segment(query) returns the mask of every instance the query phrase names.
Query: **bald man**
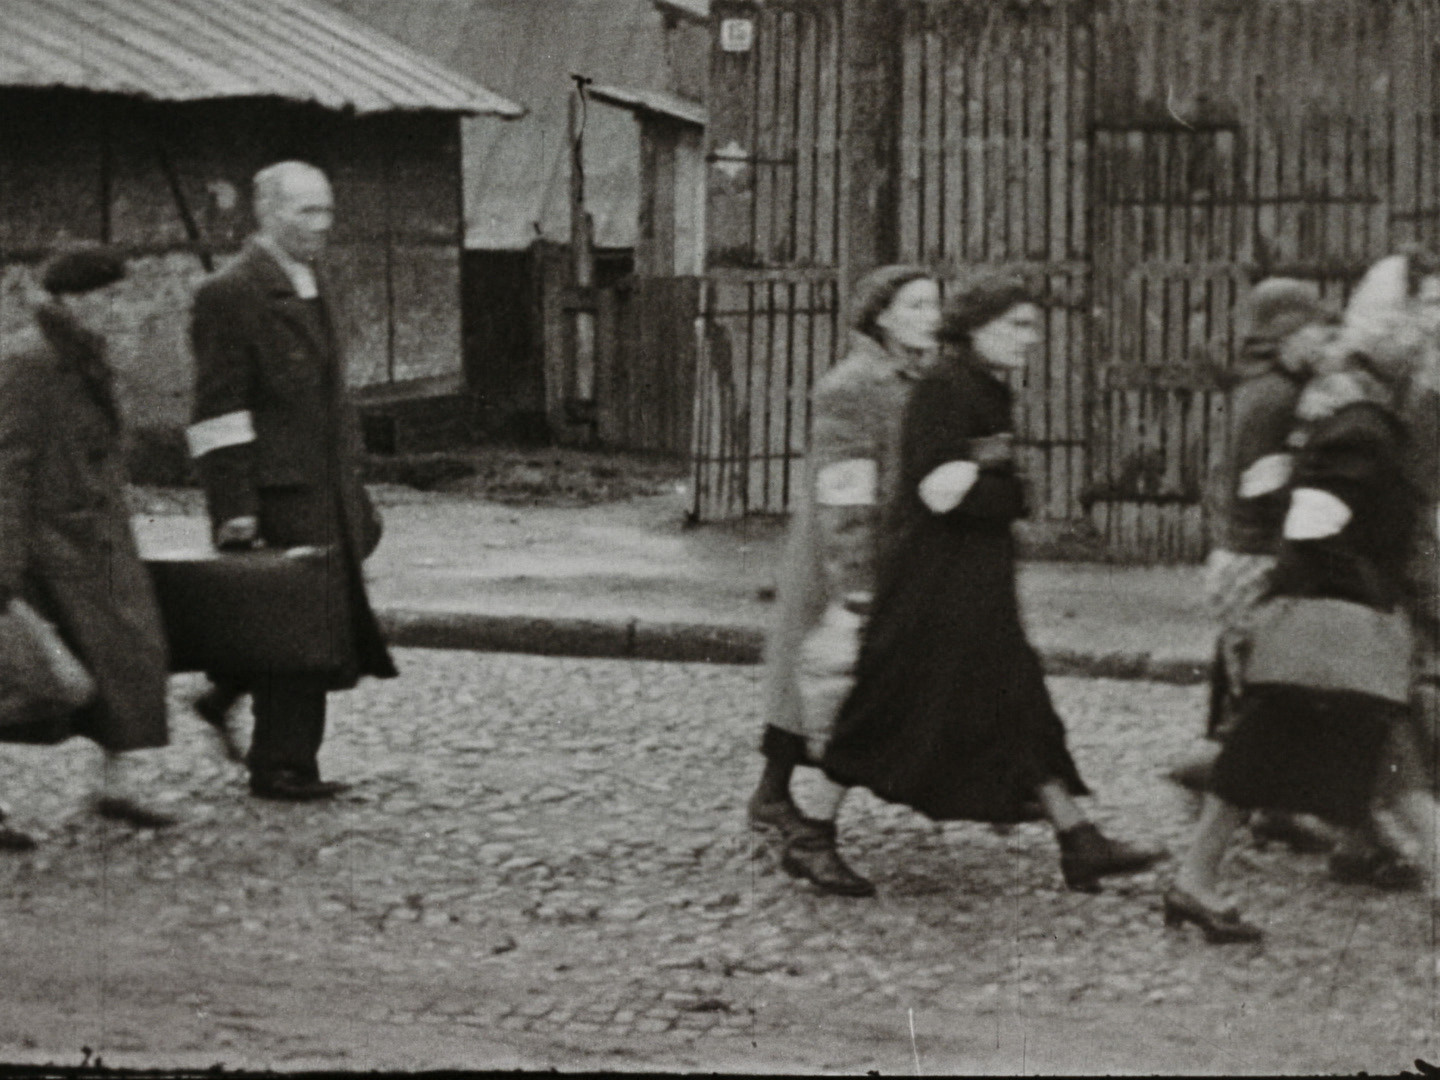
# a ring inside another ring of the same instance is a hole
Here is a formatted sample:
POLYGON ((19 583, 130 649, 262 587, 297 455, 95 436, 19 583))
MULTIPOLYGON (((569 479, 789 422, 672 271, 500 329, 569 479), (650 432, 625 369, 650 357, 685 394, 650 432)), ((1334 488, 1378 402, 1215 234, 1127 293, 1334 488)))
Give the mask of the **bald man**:
POLYGON ((329 621, 325 663, 286 670, 216 672, 225 692, 250 691, 255 725, 246 761, 254 796, 294 801, 332 798, 348 785, 321 779, 317 759, 325 728, 327 693, 353 687, 361 676, 391 677, 397 674, 366 595, 360 564, 379 540, 379 520, 359 478, 357 422, 345 395, 343 354, 318 263, 334 219, 333 195, 325 174, 309 164, 289 160, 267 167, 254 177, 254 206, 258 229, 235 262, 206 281, 196 294, 190 334, 196 365, 193 423, 186 434, 204 484, 217 548, 238 553, 254 547, 319 549, 329 561, 324 608, 329 621))

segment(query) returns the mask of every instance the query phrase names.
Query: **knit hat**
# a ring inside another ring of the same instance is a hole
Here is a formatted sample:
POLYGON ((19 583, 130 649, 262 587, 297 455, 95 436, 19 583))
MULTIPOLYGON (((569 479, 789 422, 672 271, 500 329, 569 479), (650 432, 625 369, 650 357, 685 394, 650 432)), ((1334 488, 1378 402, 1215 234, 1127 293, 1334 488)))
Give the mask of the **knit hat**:
POLYGON ((1267 278, 1256 285, 1244 299, 1237 319, 1243 340, 1250 344, 1265 343, 1277 344, 1296 331, 1309 324, 1333 320, 1333 314, 1322 304, 1318 287, 1313 283, 1291 278, 1267 278))
POLYGON ((952 344, 969 343, 972 333, 1021 303, 1040 303, 1039 294, 1024 278, 1013 274, 998 273, 991 271, 978 274, 963 283, 959 291, 946 302, 939 337, 942 343, 952 344))
POLYGON ((851 299, 852 323, 854 329, 870 337, 878 337, 876 321, 889 307, 899 291, 912 281, 930 278, 932 274, 926 268, 916 265, 887 265, 876 269, 863 276, 855 285, 851 299))
POLYGON ((124 278, 126 274, 125 261, 119 253, 108 247, 92 244, 69 247, 51 256, 41 270, 41 283, 45 290, 53 295, 85 293, 111 284, 124 278))

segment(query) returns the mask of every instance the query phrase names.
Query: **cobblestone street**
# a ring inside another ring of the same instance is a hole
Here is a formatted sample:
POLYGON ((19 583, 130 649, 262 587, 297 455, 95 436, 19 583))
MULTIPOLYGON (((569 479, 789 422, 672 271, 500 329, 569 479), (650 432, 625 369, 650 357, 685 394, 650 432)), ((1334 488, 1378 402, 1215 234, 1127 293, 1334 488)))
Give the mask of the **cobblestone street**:
MULTIPOLYGON (((175 679, 174 746, 154 756, 155 787, 187 820, 160 835, 103 823, 84 811, 90 749, 0 747, 0 791, 20 824, 44 835, 39 852, 0 860, 0 1058, 79 1064, 86 1046, 112 1064, 383 1068, 530 1066, 762 1070, 1238 1072, 1392 1071, 1435 1052, 1435 966, 1431 914, 1418 898, 1330 884, 1321 858, 1242 846, 1230 866, 1235 895, 1270 935, 1263 949, 1211 947, 1161 926, 1158 895, 1167 867, 1088 896, 1064 892, 1048 827, 939 826, 865 795, 850 800, 840 826, 848 855, 880 888, 873 902, 819 897, 779 873, 773 853, 744 828, 743 805, 758 766, 759 669, 401 650, 402 678, 334 699, 325 773, 357 784, 334 806, 256 802, 186 707, 198 684, 175 679)), ((1060 678, 1052 683, 1100 823, 1118 836, 1178 847, 1191 809, 1160 775, 1199 732, 1203 688, 1060 678)))

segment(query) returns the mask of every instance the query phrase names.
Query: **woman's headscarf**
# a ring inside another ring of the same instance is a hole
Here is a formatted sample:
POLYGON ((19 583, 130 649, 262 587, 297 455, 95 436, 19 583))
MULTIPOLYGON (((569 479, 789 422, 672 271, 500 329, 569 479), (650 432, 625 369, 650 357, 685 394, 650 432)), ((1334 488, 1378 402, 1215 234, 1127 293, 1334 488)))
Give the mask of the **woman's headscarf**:
POLYGON ((1434 368, 1436 350, 1432 332, 1426 327, 1412 301, 1420 278, 1434 271, 1423 257, 1409 252, 1385 257, 1371 266, 1353 291, 1345 309, 1341 329, 1314 367, 1315 376, 1302 394, 1296 413, 1303 419, 1315 419, 1353 401, 1365 400, 1392 407, 1406 394, 1412 381, 1434 368))
POLYGON ((877 341, 881 341, 881 332, 875 320, 891 306, 897 293, 910 282, 932 278, 931 272, 924 267, 910 264, 899 264, 879 267, 863 276, 856 284, 852 293, 852 327, 858 332, 877 341))
POLYGON ((1039 292, 1025 279, 1017 275, 990 272, 980 274, 963 283, 960 289, 945 302, 939 338, 943 345, 968 347, 974 332, 1018 305, 1028 303, 1040 304, 1039 292))
POLYGON ((1381 259, 1368 270, 1354 290, 1345 309, 1342 328, 1335 344, 1333 355, 1335 368, 1359 365, 1368 368, 1375 377, 1391 387, 1399 387, 1434 363, 1435 342, 1413 304, 1423 259, 1414 253, 1403 253, 1381 259))

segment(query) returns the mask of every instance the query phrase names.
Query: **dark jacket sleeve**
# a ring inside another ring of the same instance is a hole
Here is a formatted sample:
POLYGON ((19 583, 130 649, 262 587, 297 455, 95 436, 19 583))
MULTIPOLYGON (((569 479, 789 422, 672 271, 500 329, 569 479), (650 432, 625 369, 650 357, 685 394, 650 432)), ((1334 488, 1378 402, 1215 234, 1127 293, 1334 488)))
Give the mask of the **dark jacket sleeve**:
POLYGON ((20 592, 28 562, 30 537, 34 522, 35 468, 43 435, 45 382, 43 366, 36 355, 17 353, 0 360, 0 601, 20 592))
POLYGON ((1362 504, 1370 493, 1370 486, 1383 477, 1385 464, 1397 461, 1398 442, 1391 427, 1377 411, 1364 408, 1348 410, 1318 429, 1297 460, 1291 487, 1324 490, 1345 502, 1353 511, 1362 504))
POLYGON ((1401 435, 1386 413, 1368 404, 1348 408, 1318 425, 1296 462, 1292 491, 1319 490, 1343 502, 1351 514, 1338 531, 1309 539, 1287 538, 1282 545, 1273 583, 1278 592, 1294 595, 1322 595, 1385 607, 1402 599, 1404 563, 1409 546, 1413 495, 1400 470, 1401 435))
POLYGON ((1288 454, 1287 439, 1296 424, 1294 413, 1300 387, 1280 373, 1269 373, 1242 383, 1236 390, 1232 401, 1234 420, 1230 453, 1220 473, 1220 489, 1217 499, 1224 546, 1233 551, 1254 554, 1272 554, 1278 549, 1280 528, 1288 501, 1288 490, 1282 471, 1274 470, 1278 485, 1267 491, 1241 493, 1247 471, 1267 456, 1288 454))
MULTIPOLYGON (((193 422, 198 423, 240 413, 252 413, 256 363, 253 344, 245 338, 244 320, 237 318, 237 299, 212 281, 197 292, 191 321, 191 342, 196 364, 193 422)), ((233 518, 257 515, 259 506, 255 482, 255 450, 253 442, 216 448, 200 454, 197 462, 212 522, 216 526, 233 518)))
MULTIPOLYGON (((987 434, 971 402, 967 400, 962 383, 948 378, 930 378, 919 383, 909 402, 902 441, 902 475, 913 496, 918 499, 918 486, 933 471, 948 462, 974 460, 973 441, 987 434)), ((1011 520, 1024 516, 1026 510, 1023 486, 1009 463, 983 466, 973 485, 955 508, 937 516, 960 525, 969 519, 1011 520)))

